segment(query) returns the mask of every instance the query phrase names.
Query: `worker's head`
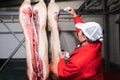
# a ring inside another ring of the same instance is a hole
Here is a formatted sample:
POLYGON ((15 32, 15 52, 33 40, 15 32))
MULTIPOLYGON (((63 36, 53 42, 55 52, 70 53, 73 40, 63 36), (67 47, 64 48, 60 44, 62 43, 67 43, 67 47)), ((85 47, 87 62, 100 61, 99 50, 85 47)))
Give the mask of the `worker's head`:
POLYGON ((77 34, 78 34, 79 37, 82 31, 83 35, 84 34, 85 37, 82 38, 86 39, 84 38, 86 37, 88 40, 94 42, 95 41, 99 41, 97 40, 102 41, 103 39, 103 32, 102 28, 98 23, 94 22, 88 22, 84 23, 78 23, 75 25, 77 34))

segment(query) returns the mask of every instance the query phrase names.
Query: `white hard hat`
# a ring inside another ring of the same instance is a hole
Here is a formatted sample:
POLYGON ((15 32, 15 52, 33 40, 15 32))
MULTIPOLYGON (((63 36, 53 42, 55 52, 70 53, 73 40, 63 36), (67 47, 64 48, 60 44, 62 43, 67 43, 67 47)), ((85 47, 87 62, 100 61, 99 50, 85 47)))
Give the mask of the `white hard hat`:
POLYGON ((103 39, 103 32, 102 28, 98 23, 94 22, 88 22, 84 23, 77 23, 75 26, 76 28, 81 29, 85 36, 89 38, 87 39, 93 40, 91 41, 96 41, 97 40, 102 41, 103 39))

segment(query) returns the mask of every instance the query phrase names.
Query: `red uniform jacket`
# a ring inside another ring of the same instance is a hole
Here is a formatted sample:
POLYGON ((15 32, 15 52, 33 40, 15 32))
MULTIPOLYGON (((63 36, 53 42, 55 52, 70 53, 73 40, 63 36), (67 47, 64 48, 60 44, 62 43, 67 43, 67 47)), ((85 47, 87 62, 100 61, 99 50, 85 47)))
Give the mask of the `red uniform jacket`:
MULTIPOLYGON (((102 61, 101 46, 102 46, 101 42, 95 42, 97 43, 93 43, 83 46, 82 46, 76 49, 71 53, 70 54, 70 58, 69 58, 67 63, 63 60, 65 59, 60 59, 59 63, 58 64, 58 74, 61 79, 62 80, 103 80, 102 65, 102 61)), ((82 20, 82 19, 77 16, 76 16, 74 20, 75 20, 75 24, 76 23, 76 19, 77 21, 82 20)))

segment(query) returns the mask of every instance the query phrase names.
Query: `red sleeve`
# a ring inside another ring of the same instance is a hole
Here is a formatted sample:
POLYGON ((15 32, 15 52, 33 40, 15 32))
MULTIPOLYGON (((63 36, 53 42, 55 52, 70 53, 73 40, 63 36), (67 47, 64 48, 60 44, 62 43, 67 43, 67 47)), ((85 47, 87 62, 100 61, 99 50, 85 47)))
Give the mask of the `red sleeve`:
MULTIPOLYGON (((81 23, 83 23, 83 19, 78 16, 75 16, 74 19, 74 24, 81 23)), ((78 34, 79 30, 78 28, 74 28, 76 29, 76 33, 78 34)))
POLYGON ((59 76, 64 75, 63 72, 63 67, 65 66, 65 62, 64 59, 61 59, 58 64, 58 74, 59 76))
POLYGON ((78 16, 75 16, 74 19, 74 24, 79 23, 83 23, 83 19, 78 16))
POLYGON ((80 71, 80 69, 79 71, 80 67, 77 67, 74 63, 70 61, 66 64, 64 60, 65 59, 61 59, 58 64, 58 73, 59 77, 64 77, 73 76, 80 71))

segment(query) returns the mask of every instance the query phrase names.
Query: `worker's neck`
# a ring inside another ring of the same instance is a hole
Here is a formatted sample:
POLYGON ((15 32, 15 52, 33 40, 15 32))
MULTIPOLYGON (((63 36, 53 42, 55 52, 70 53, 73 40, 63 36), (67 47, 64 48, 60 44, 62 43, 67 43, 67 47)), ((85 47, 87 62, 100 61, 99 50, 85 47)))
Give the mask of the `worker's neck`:
POLYGON ((85 42, 81 42, 81 46, 87 45, 90 44, 88 41, 83 41, 85 42))

